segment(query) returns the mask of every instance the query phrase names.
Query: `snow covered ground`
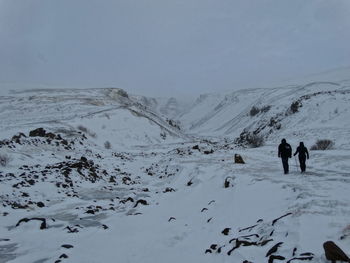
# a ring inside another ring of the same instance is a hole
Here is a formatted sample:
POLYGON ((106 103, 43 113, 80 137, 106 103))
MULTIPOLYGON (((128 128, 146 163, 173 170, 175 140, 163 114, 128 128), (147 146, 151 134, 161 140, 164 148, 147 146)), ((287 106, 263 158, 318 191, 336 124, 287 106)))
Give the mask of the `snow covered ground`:
POLYGON ((0 262, 22 263, 67 262, 255 262, 326 262, 322 245, 326 240, 332 240, 350 254, 350 197, 349 193, 350 177, 350 124, 349 119, 350 81, 343 79, 308 83, 280 88, 247 90, 228 93, 203 95, 185 112, 178 108, 181 103, 174 100, 159 102, 155 99, 129 95, 118 89, 42 90, 13 93, 0 97, 0 156, 5 157, 6 165, 0 167, 0 262), (290 160, 290 174, 284 176, 281 163, 277 156, 277 145, 284 136, 294 149, 301 140, 310 148, 319 139, 329 139, 335 142, 333 149, 325 151, 310 151, 306 174, 301 174, 294 158, 290 160), (256 134, 265 138, 265 145, 257 148, 246 147, 246 134, 256 134), (243 157, 245 164, 235 164, 233 158, 236 153, 243 157), (253 106, 259 109, 255 114, 250 113, 253 106))

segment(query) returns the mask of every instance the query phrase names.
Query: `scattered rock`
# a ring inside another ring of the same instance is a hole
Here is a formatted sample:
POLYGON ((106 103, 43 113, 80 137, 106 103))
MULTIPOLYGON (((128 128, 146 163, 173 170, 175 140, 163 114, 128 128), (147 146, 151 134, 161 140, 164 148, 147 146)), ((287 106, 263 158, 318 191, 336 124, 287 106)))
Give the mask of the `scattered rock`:
POLYGON ((275 259, 278 260, 285 260, 285 257, 278 255, 271 255, 269 258, 268 263, 273 263, 275 259))
POLYGON ((234 187, 233 186, 233 178, 231 177, 226 177, 224 183, 224 188, 234 187))
POLYGON ((232 229, 230 228, 225 228, 221 233, 224 235, 228 235, 230 230, 232 229))
POLYGON ((325 253, 326 258, 334 263, 337 261, 341 261, 350 262, 350 260, 348 256, 344 253, 342 249, 337 246, 333 241, 325 241, 327 242, 323 243, 323 246, 325 253))
POLYGON ((234 162, 238 164, 245 164, 245 163, 241 155, 237 154, 235 154, 234 157, 234 162))
POLYGON ((199 145, 195 145, 191 148, 194 150, 196 150, 200 151, 199 145))
POLYGON ((191 186, 193 184, 192 179, 191 180, 187 182, 187 186, 191 186))
POLYGON ((148 205, 147 201, 142 199, 138 200, 134 206, 134 208, 138 206, 138 204, 147 205, 148 205))
POLYGON ((45 204, 42 202, 40 201, 36 203, 39 208, 45 207, 45 204))
POLYGON ((170 192, 175 192, 175 189, 168 187, 163 191, 163 193, 170 192))
POLYGON ((268 257, 276 252, 277 252, 278 248, 284 243, 282 242, 278 242, 278 243, 274 245, 274 246, 270 248, 266 255, 266 257, 268 257))
POLYGON ((95 214, 95 211, 91 209, 88 210, 84 213, 91 214, 95 214))
POLYGON ((70 249, 74 247, 73 245, 67 244, 63 244, 61 247, 68 249, 70 249))
POLYGON ((218 245, 216 244, 213 244, 209 247, 211 248, 209 249, 216 250, 218 245))
POLYGON ((63 255, 60 255, 59 259, 60 257, 60 259, 63 258, 67 258, 69 257, 65 254, 61 254, 63 255))

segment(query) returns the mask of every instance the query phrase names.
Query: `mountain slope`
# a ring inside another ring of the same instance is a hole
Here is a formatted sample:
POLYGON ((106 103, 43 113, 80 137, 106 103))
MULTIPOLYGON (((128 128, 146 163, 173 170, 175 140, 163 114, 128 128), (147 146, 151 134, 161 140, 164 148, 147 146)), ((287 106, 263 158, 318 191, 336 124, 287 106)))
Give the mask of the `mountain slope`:
POLYGON ((116 145, 129 146, 127 145, 146 144, 162 141, 168 137, 173 139, 180 138, 188 138, 179 129, 170 125, 165 119, 154 112, 137 97, 129 96, 124 90, 109 88, 105 89, 55 90, 49 89, 35 90, 31 90, 23 92, 18 92, 9 96, 1 97, 0 114, 1 133, 11 135, 15 134, 23 129, 27 130, 34 127, 41 126, 61 128, 77 130, 77 128, 85 130, 89 130, 90 135, 93 135, 98 143, 103 143, 107 140, 116 145), (100 134, 103 138, 95 137, 96 133, 100 134))
MULTIPOLYGON (((348 107, 350 100, 350 81, 342 81, 340 82, 311 82, 303 85, 282 87, 266 89, 258 89, 237 91, 220 96, 209 94, 200 98, 190 111, 181 116, 180 120, 187 125, 186 127, 190 133, 209 135, 223 136, 231 138, 236 138, 241 135, 250 134, 256 134, 261 135, 274 142, 282 137, 313 139, 320 138, 328 135, 328 129, 337 130, 342 140, 349 134, 350 126, 348 119, 348 107)), ((346 143, 345 140, 340 143, 346 143)))

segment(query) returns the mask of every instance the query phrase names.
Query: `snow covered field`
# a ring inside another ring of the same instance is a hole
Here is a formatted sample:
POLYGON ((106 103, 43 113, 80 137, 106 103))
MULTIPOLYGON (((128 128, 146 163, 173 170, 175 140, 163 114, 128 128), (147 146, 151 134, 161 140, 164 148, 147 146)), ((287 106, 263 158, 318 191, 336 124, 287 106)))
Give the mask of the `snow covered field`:
POLYGON ((349 193, 350 177, 350 123, 349 119, 350 81, 342 78, 337 81, 310 82, 281 88, 246 90, 222 94, 202 95, 189 109, 181 112, 181 102, 154 99, 129 95, 118 89, 45 90, 10 93, 0 98, 0 156, 6 157, 6 164, 0 168, 0 262, 22 263, 73 262, 255 262, 326 262, 322 245, 326 240, 332 240, 350 254, 350 197, 349 193), (325 151, 310 151, 306 174, 301 174, 294 158, 290 160, 290 174, 284 176, 281 162, 277 157, 277 146, 283 137, 295 148, 301 140, 310 148, 319 139, 330 139, 335 143, 333 149, 325 151), (256 148, 247 147, 246 139, 254 133, 264 138, 266 145, 256 148), (234 154, 241 154, 246 164, 234 164, 234 154), (251 111, 254 106, 259 110, 255 113, 251 111))

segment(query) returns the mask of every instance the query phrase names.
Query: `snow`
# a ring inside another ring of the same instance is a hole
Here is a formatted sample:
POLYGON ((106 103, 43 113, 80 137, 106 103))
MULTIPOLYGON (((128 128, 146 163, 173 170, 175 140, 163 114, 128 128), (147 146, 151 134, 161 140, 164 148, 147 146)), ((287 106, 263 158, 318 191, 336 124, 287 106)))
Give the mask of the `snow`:
POLYGON ((0 154, 9 156, 9 163, 0 167, 0 262, 20 263, 25 262, 206 262, 267 262, 266 252, 279 242, 283 242, 274 254, 285 257, 284 263, 307 252, 314 256, 310 262, 326 263, 322 243, 331 239, 349 254, 350 216, 348 186, 350 182, 349 143, 350 128, 349 117, 349 82, 343 79, 315 82, 277 88, 245 90, 221 94, 209 94, 202 96, 188 109, 181 110, 181 101, 142 97, 128 94, 119 89, 82 89, 46 90, 19 92, 0 97, 0 154), (284 176, 281 162, 277 157, 277 145, 284 136, 292 146, 294 151, 300 140, 310 149, 317 139, 332 139, 335 143, 333 149, 325 151, 311 150, 306 173, 300 174, 296 158, 289 159, 290 173, 284 176), (265 145, 257 148, 242 147, 234 141, 244 130, 248 132, 258 131, 265 137, 265 145), (54 138, 42 136, 31 137, 28 132, 41 127, 54 134, 54 138), (46 218, 47 228, 40 230, 41 221, 34 220, 17 224, 21 218, 46 218), (165 112, 182 124, 181 129, 171 126, 166 120, 165 112), (270 106, 269 110, 250 116, 250 109, 254 106, 261 108, 270 106), (294 113, 290 113, 290 104, 298 100, 303 105, 294 113), (234 164, 234 154, 241 154, 246 164, 234 164), (17 141, 11 137, 20 132, 25 134, 17 141), (280 125, 267 125, 273 117, 280 125), (112 144, 110 148, 104 147, 107 140, 112 144), (225 188, 225 180, 229 180, 229 187, 225 188), (69 249, 61 246, 65 244, 72 245, 69 249), (221 233, 228 227, 228 235, 221 233), (249 245, 238 245, 242 241, 249 245))

